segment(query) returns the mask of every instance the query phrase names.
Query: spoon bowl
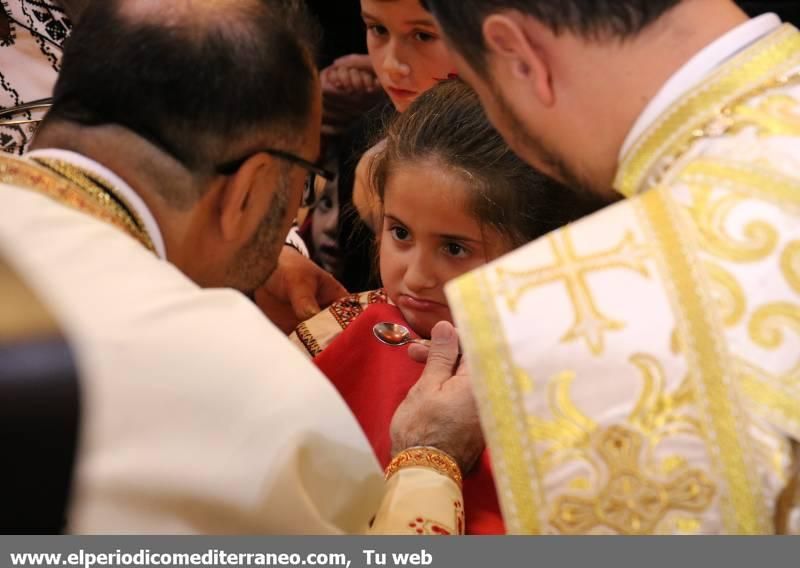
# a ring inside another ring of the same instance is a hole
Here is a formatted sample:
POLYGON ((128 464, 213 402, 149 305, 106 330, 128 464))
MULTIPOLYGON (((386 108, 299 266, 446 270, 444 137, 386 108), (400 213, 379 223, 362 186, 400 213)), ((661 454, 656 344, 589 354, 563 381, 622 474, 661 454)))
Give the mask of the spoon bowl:
POLYGON ((413 338, 409 329, 402 325, 390 322, 382 322, 373 325, 373 333, 378 340, 383 343, 390 346, 399 347, 412 343, 416 343, 430 347, 430 341, 428 340, 413 338))

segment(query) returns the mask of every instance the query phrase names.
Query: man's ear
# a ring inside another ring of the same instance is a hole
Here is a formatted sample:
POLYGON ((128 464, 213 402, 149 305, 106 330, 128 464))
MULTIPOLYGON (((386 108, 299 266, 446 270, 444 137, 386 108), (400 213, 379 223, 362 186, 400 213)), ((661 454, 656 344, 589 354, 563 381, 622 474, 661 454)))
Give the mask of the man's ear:
MULTIPOLYGON (((486 18, 483 24, 483 33, 489 54, 494 60, 495 64, 502 67, 496 76, 527 82, 530 86, 527 92, 532 92, 543 106, 550 107, 555 103, 551 69, 539 44, 531 40, 525 28, 530 19, 517 14, 492 14, 486 18)), ((552 33, 544 27, 540 26, 545 33, 552 33)))
POLYGON ((279 168, 272 157, 264 153, 257 153, 246 160, 236 173, 228 176, 220 191, 219 206, 219 225, 223 239, 227 241, 247 241, 261 222, 267 205, 272 198, 272 194, 278 186, 279 168))

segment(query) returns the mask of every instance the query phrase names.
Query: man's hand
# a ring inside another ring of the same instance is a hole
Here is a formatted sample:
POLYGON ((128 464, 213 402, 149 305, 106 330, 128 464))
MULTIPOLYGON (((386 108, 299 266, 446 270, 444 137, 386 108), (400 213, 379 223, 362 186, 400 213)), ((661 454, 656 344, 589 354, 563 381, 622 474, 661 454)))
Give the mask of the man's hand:
POLYGON ((335 278, 291 247, 284 246, 279 258, 277 268, 265 285, 255 292, 256 303, 272 322, 287 334, 291 333, 297 325, 315 315, 335 301, 347 295, 347 291, 335 278))
POLYGON ((447 453, 457 461, 463 473, 469 472, 485 447, 477 410, 469 382, 468 371, 463 363, 456 369, 458 358, 458 340, 456 332, 452 325, 446 322, 440 322, 433 328, 431 346, 427 356, 427 363, 424 372, 395 413, 391 425, 392 449, 393 456, 404 449, 416 446, 431 446, 447 453))

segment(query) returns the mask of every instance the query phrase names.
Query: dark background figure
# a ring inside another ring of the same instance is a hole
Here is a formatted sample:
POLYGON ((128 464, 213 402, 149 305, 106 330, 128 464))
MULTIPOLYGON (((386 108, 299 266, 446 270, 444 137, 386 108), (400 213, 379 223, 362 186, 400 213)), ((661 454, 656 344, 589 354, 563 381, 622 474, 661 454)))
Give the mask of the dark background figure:
POLYGON ((366 53, 366 44, 364 28, 361 18, 361 13, 359 0, 305 0, 311 10, 318 18, 323 30, 323 36, 318 58, 318 64, 321 69, 331 64, 336 58, 353 53, 366 53))
POLYGON ((742 8, 752 16, 754 16, 768 12, 776 12, 785 22, 789 22, 800 27, 800 1, 796 0, 744 0, 739 2, 742 8))
POLYGON ((78 440, 80 416, 80 393, 77 370, 70 348, 50 312, 10 265, 0 258, 0 294, 3 304, 0 314, 0 447, 3 453, 3 466, 0 471, 0 532, 4 534, 57 534, 66 531, 66 518, 78 440))

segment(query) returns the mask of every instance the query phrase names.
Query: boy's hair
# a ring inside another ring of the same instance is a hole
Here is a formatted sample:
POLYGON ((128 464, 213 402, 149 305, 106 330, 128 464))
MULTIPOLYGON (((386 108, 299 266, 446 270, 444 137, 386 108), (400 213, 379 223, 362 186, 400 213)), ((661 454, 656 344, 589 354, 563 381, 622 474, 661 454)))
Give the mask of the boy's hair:
POLYGON ((435 160, 463 179, 469 189, 468 202, 471 212, 482 224, 496 230, 515 248, 524 244, 600 208, 607 203, 592 195, 580 193, 564 186, 535 170, 515 155, 488 120, 475 93, 461 80, 444 81, 421 95, 404 113, 397 115, 385 132, 385 148, 373 158, 370 173, 372 186, 383 204, 387 183, 397 166, 408 164, 418 167, 423 160, 435 160))
POLYGON ((461 53, 476 72, 486 78, 486 47, 482 30, 483 21, 492 14, 507 11, 514 11, 533 17, 558 34, 567 31, 588 39, 615 39, 624 40, 635 36, 682 0, 423 0, 423 4, 432 12, 457 51, 461 53))

